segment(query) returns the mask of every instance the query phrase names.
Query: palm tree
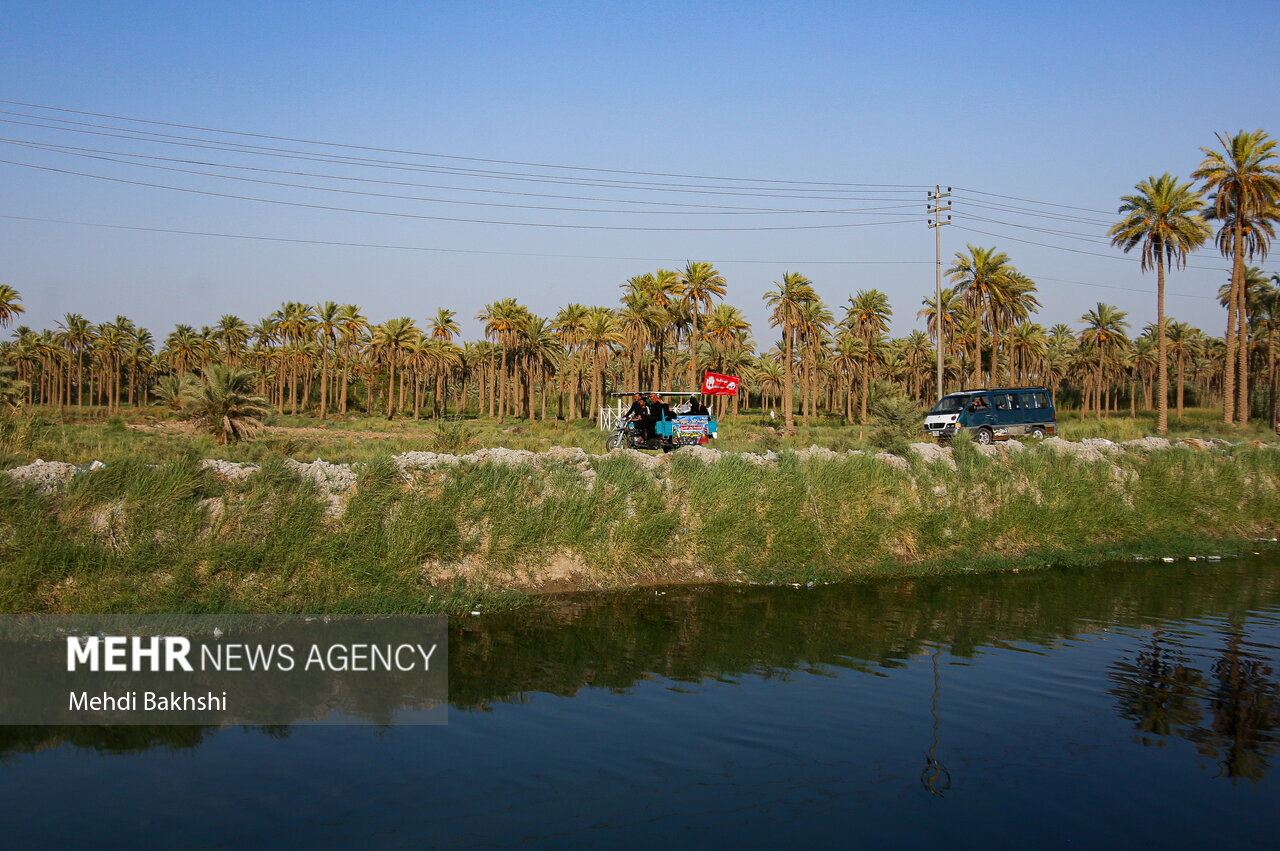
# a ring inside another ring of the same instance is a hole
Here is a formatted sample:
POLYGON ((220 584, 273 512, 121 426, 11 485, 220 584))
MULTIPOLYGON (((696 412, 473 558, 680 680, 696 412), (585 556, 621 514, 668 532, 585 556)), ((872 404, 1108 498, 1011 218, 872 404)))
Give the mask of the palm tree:
POLYGON ((774 327, 781 327, 783 333, 785 378, 782 389, 785 428, 790 432, 794 430, 793 391, 794 386, 793 371, 796 330, 802 318, 804 305, 818 298, 811 281, 800 273, 784 273, 782 283, 774 282, 777 289, 767 292, 765 296, 766 303, 771 309, 770 324, 774 327))
POLYGON ((25 387, 23 383, 16 379, 16 368, 0 360, 0 414, 14 408, 19 404, 25 387))
POLYGON ((844 324, 864 341, 866 348, 862 371, 862 386, 860 402, 860 422, 859 439, 863 438, 868 414, 868 398, 870 382, 870 363, 875 345, 888 330, 892 312, 888 296, 882 291, 873 289, 858 291, 849 301, 844 324))
MULTIPOLYGON (((59 324, 60 329, 59 338, 63 346, 73 358, 76 368, 75 384, 77 389, 77 408, 81 407, 83 401, 84 389, 83 371, 84 357, 92 345, 94 338, 93 326, 80 314, 67 313, 59 324)), ((70 405, 70 394, 71 380, 70 373, 71 359, 68 363, 67 392, 67 404, 70 405)))
POLYGON ((1100 421, 1104 405, 1108 355, 1114 355, 1117 350, 1128 341, 1123 329, 1130 327, 1125 318, 1128 312, 1119 310, 1114 306, 1099 302, 1095 309, 1087 311, 1079 320, 1087 326, 1081 337, 1081 343, 1096 348, 1097 354, 1097 381, 1095 387, 1097 394, 1096 416, 1100 421))
POLYGON ((497 392, 497 412, 498 424, 503 424, 507 406, 507 388, 508 356, 518 329, 528 314, 527 309, 521 305, 513 298, 505 298, 485 306, 476 317, 484 323, 486 337, 492 337, 499 346, 501 363, 498 375, 497 392))
POLYGON ((357 347, 370 327, 368 320, 362 315, 360 307, 352 303, 341 306, 338 322, 338 329, 342 339, 342 359, 343 365, 339 401, 339 415, 345 416, 347 412, 348 398, 348 390, 350 382, 350 366, 356 358, 357 347))
MULTIPOLYGON (((560 309, 551 325, 551 329, 559 338, 565 350, 566 363, 571 363, 575 360, 573 355, 584 342, 584 332, 588 308, 580 304, 572 303, 560 309)), ((571 422, 577 418, 578 412, 577 390, 579 385, 577 381, 568 382, 569 374, 561 373, 561 390, 568 383, 569 398, 567 419, 571 422)))
POLYGON ((1222 152, 1201 148, 1206 157, 1192 174, 1192 178, 1204 180, 1206 192, 1212 192, 1210 217, 1222 223, 1216 243, 1223 256, 1232 256, 1232 296, 1228 309, 1223 422, 1246 423, 1248 418, 1248 360, 1244 286, 1244 261, 1246 255, 1265 260, 1274 231, 1272 224, 1280 215, 1280 165, 1274 164, 1276 143, 1261 129, 1250 132, 1241 131, 1233 136, 1215 134, 1223 148, 1222 152))
POLYGON ((329 396, 328 389, 331 379, 329 372, 329 351, 337 347, 337 333, 343 322, 342 308, 332 300, 315 305, 315 319, 314 330, 318 335, 321 354, 320 381, 319 415, 322 419, 327 416, 329 396))
POLYGON ((189 409, 190 415, 200 427, 212 434, 221 446, 249 437, 263 426, 260 418, 269 412, 266 399, 252 392, 254 376, 251 371, 215 364, 203 372, 201 384, 196 390, 189 409))
POLYGON ((959 287, 944 287, 941 292, 941 301, 936 297, 925 297, 921 302, 925 305, 917 314, 917 318, 925 318, 928 332, 936 347, 941 347, 944 357, 949 351, 949 345, 953 338, 953 327, 963 308, 959 287))
POLYGON ((290 393, 291 413, 296 415, 298 410, 298 391, 300 380, 298 372, 298 360, 303 341, 310 336, 316 320, 314 309, 309 305, 298 302, 286 302, 274 316, 278 332, 286 346, 292 342, 294 356, 290 358, 290 393))
POLYGON ((388 320, 373 329, 371 344, 374 348, 380 351, 388 367, 387 404, 387 419, 393 419, 395 410, 403 410, 403 380, 401 386, 401 398, 396 403, 396 368, 406 351, 421 334, 410 317, 400 317, 388 320))
POLYGON ((614 348, 622 343, 624 338, 617 319, 611 311, 603 307, 593 307, 588 309, 583 325, 583 340, 592 360, 591 378, 592 382, 591 404, 593 413, 599 411, 604 405, 603 397, 604 393, 603 381, 607 358, 614 348))
POLYGON ((1185 373, 1186 367, 1194 357, 1199 347, 1200 331, 1187 323, 1169 319, 1166 323, 1166 332, 1168 352, 1177 368, 1176 415, 1179 420, 1183 419, 1184 407, 1185 373))
POLYGON ((21 297, 16 289, 6 284, 0 284, 0 328, 8 326, 12 321, 14 317, 24 312, 25 308, 21 303, 21 297))
MULTIPOLYGON (((947 270, 947 277, 957 285, 972 315, 981 322, 985 320, 986 326, 995 334, 997 306, 1003 297, 1002 293, 1014 279, 1010 276, 1014 271, 1007 254, 996 249, 979 247, 969 244, 967 248, 968 254, 957 251, 954 264, 947 270)), ((982 329, 980 324, 974 350, 973 381, 976 386, 981 383, 981 365, 982 329)), ((993 339, 990 374, 994 378, 996 371, 996 351, 993 339)))
POLYGON ((199 385, 191 374, 171 374, 160 377, 154 385, 153 390, 157 400, 156 404, 164 406, 175 412, 180 412, 191 404, 195 399, 199 385))
MULTIPOLYGON (((1157 434, 1168 434, 1168 346, 1165 322, 1165 280, 1166 264, 1179 268, 1185 268, 1187 255, 1202 246, 1211 233, 1210 227, 1199 214, 1202 208, 1202 197, 1189 182, 1183 183, 1166 172, 1161 177, 1150 177, 1135 186, 1136 194, 1124 196, 1118 212, 1125 216, 1109 230, 1112 244, 1127 252, 1141 246, 1141 269, 1145 272, 1154 266, 1157 272, 1157 434)), ((1181 418, 1181 389, 1180 385, 1178 414, 1181 418)))
POLYGON ((428 324, 431 336, 449 342, 460 332, 460 327, 455 318, 457 312, 440 307, 436 312, 435 316, 428 320, 428 324))
POLYGON ((698 389, 701 384, 698 367, 697 348, 699 332, 698 324, 699 308, 710 310, 713 297, 723 298, 726 292, 726 281, 710 262, 688 262, 680 277, 683 286, 682 301, 691 313, 691 327, 689 345, 691 382, 688 388, 692 391, 698 389))

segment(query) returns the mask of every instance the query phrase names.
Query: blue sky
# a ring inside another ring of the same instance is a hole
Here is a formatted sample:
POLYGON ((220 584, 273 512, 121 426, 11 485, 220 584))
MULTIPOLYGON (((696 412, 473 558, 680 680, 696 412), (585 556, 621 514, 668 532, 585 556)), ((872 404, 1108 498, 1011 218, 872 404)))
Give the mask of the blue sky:
MULTIPOLYGON (((729 301, 745 309, 760 342, 772 341, 760 296, 787 270, 805 273, 834 308, 859 288, 880 287, 892 296, 898 334, 915 326, 921 296, 933 290, 933 236, 923 221, 924 184, 965 187, 942 241, 945 258, 969 242, 999 246, 1040 284, 1043 322, 1073 321, 1100 299, 1129 310, 1136 329, 1154 317, 1154 280, 1098 240, 1123 194, 1142 178, 1167 171, 1187 176, 1216 132, 1260 127, 1280 134, 1273 54, 1280 31, 1273 4, 1242 2, 1221 13, 1200 3, 375 3, 40 3, 9 3, 0 42, 0 98, 76 110, 310 140, 491 159, 719 177, 904 185, 865 192, 863 206, 919 205, 918 220, 816 230, 705 232, 557 229, 416 219, 293 207, 129 185, 0 162, 0 217, 0 237, 0 279, 21 291, 33 327, 51 327, 66 310, 100 321, 125 313, 162 336, 177 322, 212 325, 223 312, 254 320, 288 300, 357 302, 372 320, 457 309, 469 339, 477 334, 471 318, 485 301, 514 295, 543 315, 570 301, 614 305, 626 277, 692 259, 714 262, 729 279, 729 301), (458 253, 310 245, 89 227, 30 218, 303 240, 446 248, 458 253), (1252 82, 1236 99, 1220 67, 1252 82), (1085 209, 998 199, 980 191, 1085 209), (1036 217, 1027 211, 1080 217, 1079 221, 1036 217), (976 206, 994 201, 1023 211, 976 206)), ((661 227, 826 224, 883 220, 877 215, 702 216, 566 213, 356 197, 224 181, 0 143, 0 160, 200 190, 418 215, 592 225, 661 227)), ((478 187, 611 197, 610 210, 637 199, 849 209, 844 201, 745 199, 414 174, 409 182, 457 184, 457 191, 362 186, 364 190, 509 203, 569 204, 471 192, 478 187)), ((193 151, 50 129, 48 117, 196 135, 185 131, 0 104, 0 110, 42 115, 41 120, 0 113, 2 138, 188 159, 193 151)), ((1212 299, 1226 264, 1208 252, 1170 280, 1169 313, 1220 334, 1225 321, 1212 299)), ((199 158, 347 176, 372 173, 329 163, 281 163, 204 150, 199 158)), ((474 163, 475 167, 562 176, 571 172, 474 163)))

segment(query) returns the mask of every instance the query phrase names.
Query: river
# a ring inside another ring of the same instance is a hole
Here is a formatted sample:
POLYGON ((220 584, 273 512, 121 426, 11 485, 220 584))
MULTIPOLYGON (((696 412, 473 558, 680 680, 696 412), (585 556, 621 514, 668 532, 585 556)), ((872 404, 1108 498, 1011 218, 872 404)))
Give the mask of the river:
POLYGON ((0 728, 0 783, 5 843, 11 847, 109 845, 198 848, 319 847, 739 845, 753 847, 812 842, 869 848, 930 844, 993 848, 1143 845, 1151 847, 1275 847, 1280 802, 1280 554, 1210 561, 1153 562, 802 587, 682 587, 566 599, 544 610, 451 619, 449 724, 442 727, 295 726, 284 728, 0 728))

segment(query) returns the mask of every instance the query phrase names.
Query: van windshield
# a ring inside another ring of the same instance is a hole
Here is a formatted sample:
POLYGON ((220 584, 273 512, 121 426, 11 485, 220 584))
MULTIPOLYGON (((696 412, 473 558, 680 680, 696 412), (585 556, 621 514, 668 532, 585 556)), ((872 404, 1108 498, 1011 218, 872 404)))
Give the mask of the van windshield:
POLYGON ((966 395, 956 394, 949 395, 940 400, 930 411, 931 414, 944 414, 959 413, 964 411, 970 397, 966 395))

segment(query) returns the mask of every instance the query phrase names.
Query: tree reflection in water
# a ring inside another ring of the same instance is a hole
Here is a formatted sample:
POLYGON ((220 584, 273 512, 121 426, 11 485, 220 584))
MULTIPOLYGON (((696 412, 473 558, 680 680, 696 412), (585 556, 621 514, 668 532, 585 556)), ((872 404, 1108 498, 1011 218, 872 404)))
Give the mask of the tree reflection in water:
POLYGON ((1233 617, 1226 629, 1219 632, 1224 645, 1212 660, 1202 653, 1192 657, 1177 637, 1157 628, 1133 658, 1110 666, 1118 715, 1135 723, 1137 741, 1146 746, 1164 747, 1169 740, 1180 739, 1190 742, 1199 754, 1215 761, 1218 767, 1215 777, 1258 782, 1266 776, 1270 758, 1280 746, 1280 688, 1273 677, 1271 665, 1246 646, 1244 620, 1233 617), (1198 659, 1208 670, 1195 666, 1198 659))

